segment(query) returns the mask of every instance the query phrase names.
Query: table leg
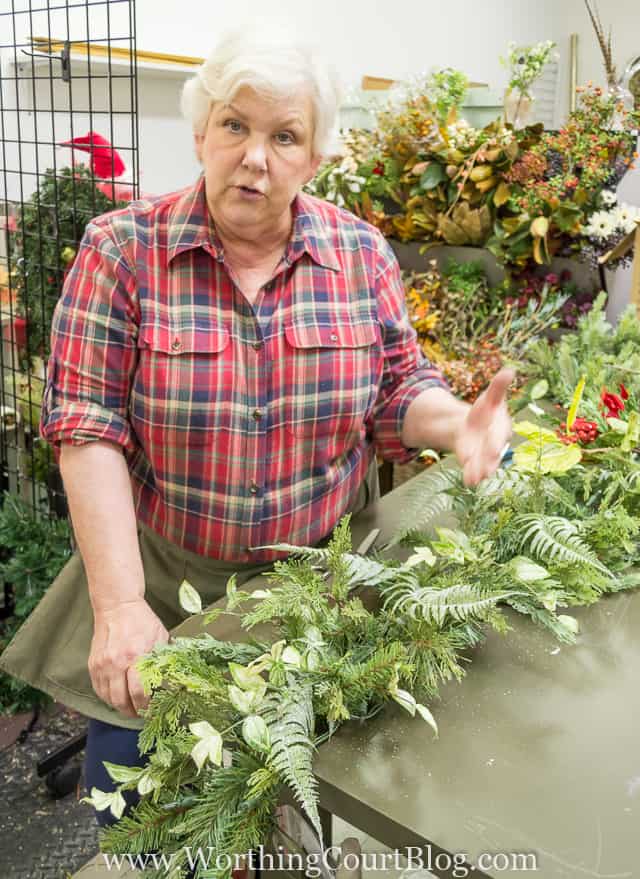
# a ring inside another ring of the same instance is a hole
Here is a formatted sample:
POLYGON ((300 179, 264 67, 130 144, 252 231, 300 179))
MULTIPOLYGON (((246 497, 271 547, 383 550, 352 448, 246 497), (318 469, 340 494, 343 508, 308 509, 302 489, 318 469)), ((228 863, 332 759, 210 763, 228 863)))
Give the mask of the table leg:
POLYGON ((332 843, 332 813, 321 806, 319 806, 319 814, 325 848, 331 847, 332 843))

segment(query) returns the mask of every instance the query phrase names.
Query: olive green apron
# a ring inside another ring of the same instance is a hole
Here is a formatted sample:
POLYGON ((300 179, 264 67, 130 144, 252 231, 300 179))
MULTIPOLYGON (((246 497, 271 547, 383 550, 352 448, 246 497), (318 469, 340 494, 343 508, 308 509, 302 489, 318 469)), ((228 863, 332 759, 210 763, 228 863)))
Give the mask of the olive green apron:
MULTIPOLYGON (((46 592, 43 598, 19 630, 0 658, 0 668, 50 695, 56 700, 87 716, 130 729, 140 729, 143 725, 142 719, 127 717, 103 702, 93 690, 88 669, 88 660, 93 633, 93 616, 83 562, 77 550, 46 592)), ((145 599, 168 630, 176 628, 188 615, 179 605, 178 588, 183 579, 187 579, 201 595, 205 607, 224 595, 228 578, 235 572, 239 585, 272 568, 272 563, 254 564, 226 562, 201 556, 171 543, 143 524, 137 528, 145 579, 145 599)), ((354 515, 379 498, 379 487, 375 456, 349 510, 354 515)))

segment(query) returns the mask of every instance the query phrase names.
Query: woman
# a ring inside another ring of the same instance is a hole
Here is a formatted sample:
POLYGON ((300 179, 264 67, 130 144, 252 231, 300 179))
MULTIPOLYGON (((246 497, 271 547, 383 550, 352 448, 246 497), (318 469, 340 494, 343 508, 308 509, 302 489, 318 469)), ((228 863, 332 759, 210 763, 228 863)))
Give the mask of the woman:
POLYGON ((268 568, 279 554, 251 548, 279 542, 313 544, 326 537, 346 510, 356 511, 375 496, 376 451, 389 460, 408 461, 424 446, 455 449, 469 485, 494 472, 511 431, 504 397, 512 375, 503 370, 473 408, 454 399, 439 373, 423 357, 407 317, 397 260, 379 231, 345 211, 301 193, 302 186, 314 176, 330 137, 338 104, 336 82, 313 52, 286 36, 261 32, 230 34, 183 90, 183 108, 192 125, 203 176, 187 190, 139 202, 95 219, 88 226, 53 319, 51 355, 41 425, 42 435, 60 450, 60 464, 79 549, 3 657, 3 667, 88 715, 87 785, 112 790, 101 762, 138 763, 137 731, 146 701, 135 666, 136 659, 169 638, 168 631, 183 618, 176 593, 185 576, 210 602, 221 595, 232 570, 244 580, 268 568))

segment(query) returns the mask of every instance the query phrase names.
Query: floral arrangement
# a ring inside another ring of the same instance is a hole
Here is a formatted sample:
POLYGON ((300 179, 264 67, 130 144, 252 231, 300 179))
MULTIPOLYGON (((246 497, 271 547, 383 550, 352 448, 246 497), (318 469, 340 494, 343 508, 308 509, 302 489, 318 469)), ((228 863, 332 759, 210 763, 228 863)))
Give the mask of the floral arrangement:
POLYGON ((430 97, 412 85, 379 113, 375 132, 351 132, 345 139, 346 157, 323 168, 308 189, 316 195, 337 202, 380 228, 385 236, 405 241, 422 241, 426 247, 439 243, 488 247, 513 276, 548 263, 556 256, 570 256, 584 252, 588 259, 592 242, 585 233, 591 215, 599 209, 602 190, 615 188, 634 161, 635 130, 640 123, 640 114, 621 109, 616 97, 590 85, 579 90, 579 102, 564 128, 557 132, 544 132, 540 124, 517 130, 499 119, 480 130, 454 117, 442 126, 430 97), (615 116, 622 119, 620 130, 610 130, 615 116))
MULTIPOLYGON (((593 266, 597 265, 600 258, 613 249, 627 235, 635 229, 640 220, 640 208, 627 204, 618 204, 616 192, 609 190, 605 190, 600 193, 600 208, 592 213, 582 227, 582 232, 586 240, 583 249, 583 258, 588 259, 593 266)), ((610 269, 631 263, 632 258, 632 252, 613 261, 606 263, 610 269)))
POLYGON ((468 77, 461 71, 449 67, 432 72, 427 78, 424 85, 425 92, 429 97, 435 109, 437 122, 441 125, 446 125, 451 119, 455 117, 463 101, 469 86, 468 77))
MULTIPOLYGON (((465 487, 456 469, 431 470, 413 480, 403 499, 403 514, 388 542, 369 558, 352 550, 348 516, 341 521, 326 548, 278 545, 275 549, 291 555, 266 576, 266 588, 243 592, 231 577, 225 603, 204 614, 202 624, 216 627, 222 616, 237 627, 236 640, 220 640, 208 633, 160 646, 138 666, 151 698, 140 742, 150 761, 142 769, 106 764, 118 787, 113 794, 92 789, 90 803, 122 817, 125 791, 136 788, 143 799, 131 814, 101 834, 101 850, 114 853, 163 852, 171 879, 184 877, 194 852, 205 851, 205 864, 196 856, 194 877, 229 877, 234 856, 267 843, 275 827, 275 809, 282 785, 287 785, 323 843, 313 765, 314 751, 348 721, 366 722, 392 701, 437 732, 437 719, 429 709, 443 683, 461 679, 473 650, 491 629, 508 637, 510 626, 506 608, 526 616, 563 643, 573 644, 579 636, 578 622, 566 609, 595 603, 606 594, 639 586, 640 466, 635 453, 640 352, 640 331, 627 315, 614 335, 604 323, 599 301, 566 351, 552 354, 560 362, 543 387, 539 369, 531 367, 530 405, 545 417, 539 401, 564 391, 567 370, 584 375, 571 392, 563 437, 532 422, 519 424, 525 440, 515 451, 514 464, 475 489, 465 487), (610 422, 627 411, 627 430, 616 447, 589 448, 596 416, 610 422), (634 380, 599 391, 594 418, 588 404, 590 382, 615 369, 620 356, 626 356, 634 380)), ((185 581, 180 588, 181 603, 188 613, 202 613, 199 595, 185 581)), ((548 343, 539 342, 539 364, 546 361, 548 343)))
POLYGON ((500 59, 501 63, 508 68, 509 76, 508 89, 518 91, 522 96, 531 97, 530 90, 533 84, 539 77, 552 57, 553 50, 556 45, 554 41, 546 41, 530 46, 518 46, 513 42, 509 43, 507 57, 500 59))
POLYGON ((579 320, 576 332, 564 335, 556 345, 548 340, 539 340, 527 351, 527 361, 522 364, 522 370, 528 377, 526 393, 531 399, 529 406, 538 419, 539 430, 515 425, 514 429, 530 440, 531 448, 525 446, 525 451, 559 450, 559 444, 570 451, 571 458, 560 456, 565 464, 590 463, 597 461, 609 469, 640 453, 640 335, 634 307, 629 307, 614 330, 605 320, 603 311, 605 296, 601 293, 589 314, 579 320))
POLYGON ((595 294, 582 294, 570 279, 570 273, 538 275, 518 279, 517 285, 509 280, 494 288, 489 284, 482 263, 477 261, 459 263, 451 258, 441 272, 435 260, 429 261, 427 272, 405 272, 403 276, 409 315, 426 356, 442 368, 455 394, 472 403, 488 385, 491 379, 503 364, 520 361, 529 347, 548 332, 558 327, 575 325, 579 316, 591 308, 595 294))

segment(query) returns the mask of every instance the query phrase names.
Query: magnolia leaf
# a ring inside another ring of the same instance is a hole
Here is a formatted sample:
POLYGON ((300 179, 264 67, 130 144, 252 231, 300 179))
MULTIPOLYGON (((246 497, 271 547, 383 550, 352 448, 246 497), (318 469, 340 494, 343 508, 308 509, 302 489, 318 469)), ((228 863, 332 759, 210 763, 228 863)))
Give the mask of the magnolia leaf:
POLYGON ((575 618, 568 615, 558 615, 557 620, 565 630, 574 635, 578 634, 579 630, 579 623, 575 618))
POLYGON ((161 782, 157 779, 155 779, 148 773, 144 773, 140 779, 137 786, 138 793, 142 796, 148 795, 161 786, 161 782))
POLYGON ((514 433, 525 438, 529 439, 544 438, 542 439, 556 440, 556 436, 554 432, 545 428, 541 428, 539 425, 526 421, 514 423, 512 428, 514 433))
POLYGON ((430 162, 420 179, 420 184, 423 189, 428 191, 435 188, 440 183, 448 179, 445 168, 437 162, 430 162))
POLYGON ((438 729, 436 721, 432 714, 427 707, 417 702, 415 707, 416 711, 420 716, 424 720, 432 727, 435 733, 436 737, 438 736, 438 729))
POLYGON ((202 602, 199 594, 191 584, 184 578, 179 588, 179 601, 180 605, 187 613, 196 614, 201 613, 202 609, 202 602))
POLYGON ((324 644, 324 640, 321 630, 316 626, 309 626, 305 629, 304 634, 305 640, 312 645, 320 645, 324 644))
POLYGON ((257 715, 250 715, 243 720, 242 733, 244 739, 250 747, 256 750, 269 752, 271 743, 268 728, 263 718, 257 715))
POLYGON ((233 573, 229 578, 226 585, 226 595, 229 596, 233 595, 237 590, 237 573, 233 573))
POLYGON ((108 808, 117 819, 121 818, 126 807, 126 802, 122 794, 118 790, 113 792, 104 792, 94 787, 91 790, 91 796, 87 798, 83 798, 82 802, 86 802, 90 804, 98 811, 103 811, 108 808))
POLYGON ((582 458, 582 450, 575 444, 563 445, 554 435, 553 442, 542 443, 534 440, 530 440, 516 447, 513 460, 516 469, 525 472, 560 473, 566 472, 580 462, 582 458))
POLYGON ((606 420, 610 428, 616 433, 623 435, 627 434, 629 427, 627 422, 623 420, 616 417, 607 417, 606 420))
POLYGON ((263 701, 266 690, 266 683, 264 683, 264 691, 255 689, 247 691, 241 689, 233 685, 228 686, 228 693, 230 701, 234 708, 242 714, 248 715, 254 713, 263 701))
POLYGON ((126 802, 120 791, 115 791, 111 796, 110 810, 113 816, 120 820, 126 807, 126 802))
POLYGON ((271 646, 270 655, 273 661, 278 661, 281 659, 283 651, 286 645, 286 640, 281 640, 276 642, 271 646))
POLYGON ((569 409, 567 419, 567 432, 570 432, 573 427, 579 406, 582 399, 584 389, 586 381, 586 376, 582 375, 575 389, 569 409))
POLYGON ((208 721, 200 721, 189 724, 189 728, 193 735, 199 738, 204 738, 212 735, 215 731, 215 730, 208 721))
POLYGON ((300 667, 302 663, 302 659, 301 655, 297 649, 288 645, 283 651, 282 656, 282 661, 286 664, 291 665, 296 667, 300 667))
POLYGON ((532 388, 530 394, 531 400, 537 400, 545 397, 548 392, 549 388, 548 382, 544 378, 535 384, 532 388))
POLYGON ((83 802, 86 802, 93 806, 97 811, 103 811, 110 808, 113 798, 113 792, 104 792, 95 787, 91 787, 90 797, 83 798, 83 802))
POLYGON ((421 563, 425 563, 430 567, 436 564, 436 557, 430 548, 426 546, 414 547, 414 553, 403 563, 403 568, 412 568, 421 563))
POLYGON ((535 582, 549 578, 549 573, 546 568, 523 556, 519 556, 512 559, 510 563, 513 569, 515 577, 523 582, 535 582))
POLYGON ((302 664, 302 669, 309 671, 316 671, 320 665, 321 655, 316 649, 311 649, 304 654, 302 664))
POLYGON ((222 735, 216 730, 206 721, 189 724, 189 730, 199 739, 191 752, 191 756, 196 764, 199 772, 208 758, 214 765, 220 766, 222 761, 222 735))
POLYGON ((143 767, 131 767, 119 765, 104 761, 103 764, 112 780, 119 784, 137 782, 143 772, 145 771, 143 767))
POLYGON ((493 199, 495 207, 500 207, 509 200, 511 193, 510 186, 504 181, 501 182, 496 189, 494 195, 493 199))
POLYGON ((549 220, 543 216, 539 216, 532 221, 530 227, 530 231, 533 236, 537 238, 545 238, 549 230, 549 220))
POLYGON ((258 673, 254 669, 250 669, 237 663, 231 662, 228 665, 231 675, 235 683, 242 689, 246 691, 261 691, 263 696, 266 691, 266 683, 258 673))
POLYGON ((537 416, 541 416, 545 414, 544 409, 538 406, 534 403, 530 402, 527 407, 531 411, 537 416))
POLYGON ((401 689, 394 688, 393 692, 391 694, 393 699, 407 711, 411 716, 415 716, 416 710, 416 701, 410 693, 401 689))

